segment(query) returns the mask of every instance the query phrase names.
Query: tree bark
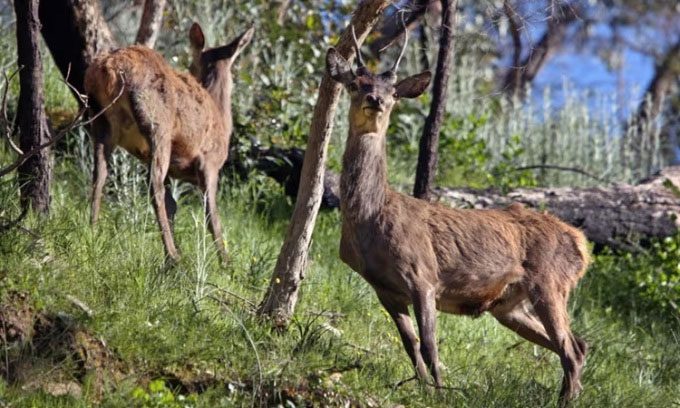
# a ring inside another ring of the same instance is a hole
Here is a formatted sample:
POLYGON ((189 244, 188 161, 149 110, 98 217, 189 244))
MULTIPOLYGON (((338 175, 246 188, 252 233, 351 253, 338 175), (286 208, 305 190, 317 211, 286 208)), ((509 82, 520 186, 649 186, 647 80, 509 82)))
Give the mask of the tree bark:
POLYGON ((166 0, 145 0, 142 16, 136 38, 135 43, 143 45, 149 48, 154 48, 155 43, 162 23, 163 11, 165 6, 166 0))
MULTIPOLYGON (((318 99, 314 110, 302 172, 300 186, 292 218, 267 291, 259 309, 259 314, 271 318, 275 327, 286 327, 292 317, 299 293, 300 284, 303 278, 312 234, 321 199, 324 174, 324 165, 333 124, 335 111, 341 90, 341 85, 332 80, 328 74, 324 73, 319 89, 318 99)), ((389 0, 368 0, 359 3, 350 23, 354 28, 360 44, 365 40, 381 13, 389 3, 389 0)), ((345 28, 336 47, 337 51, 351 63, 354 57, 353 41, 351 31, 345 28)))
POLYGON ((444 201, 450 202, 454 207, 480 209, 506 206, 513 202, 518 202, 535 209, 546 210, 566 222, 582 229, 590 241, 599 246, 605 246, 627 250, 636 249, 639 239, 646 240, 674 236, 680 231, 680 167, 669 167, 637 185, 615 185, 611 187, 577 188, 551 188, 517 189, 505 194, 495 190, 451 189, 444 188, 436 190, 436 195, 444 201))
POLYGON ((56 64, 63 76, 80 94, 84 93, 83 83, 85 71, 94 58, 98 55, 113 50, 117 45, 109 28, 102 14, 98 0, 46 0, 40 2, 39 14, 42 25, 42 34, 56 64))
POLYGON ((428 116, 426 120, 420 142, 418 160, 413 193, 415 197, 428 200, 430 195, 430 189, 436 173, 438 156, 439 135, 446 108, 448 85, 453 57, 453 30, 455 26, 456 0, 441 0, 442 6, 442 14, 437 65, 433 85, 433 97, 428 116))
MULTIPOLYGON (((47 142, 50 136, 44 108, 42 63, 39 43, 40 23, 38 17, 38 0, 15 0, 17 46, 20 82, 20 91, 18 105, 18 119, 20 148, 25 152, 47 142)), ((49 213, 50 197, 49 188, 51 176, 51 168, 50 149, 44 149, 27 160, 18 167, 18 178, 20 185, 20 196, 22 208, 26 209, 30 207, 37 212, 45 214, 49 213)))

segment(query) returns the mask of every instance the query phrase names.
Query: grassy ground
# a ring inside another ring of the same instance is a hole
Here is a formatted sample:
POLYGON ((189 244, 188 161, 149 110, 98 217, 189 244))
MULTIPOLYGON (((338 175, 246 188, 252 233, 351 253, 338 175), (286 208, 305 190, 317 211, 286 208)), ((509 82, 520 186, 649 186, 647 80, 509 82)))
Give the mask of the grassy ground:
MULTIPOLYGON (((413 375, 395 328, 368 285, 340 261, 337 255, 340 221, 338 212, 321 213, 315 232, 310 262, 295 320, 286 334, 274 333, 252 314, 263 294, 281 244, 291 205, 277 186, 259 177, 234 186, 222 185, 219 205, 232 260, 227 268, 221 268, 203 223, 202 203, 195 190, 182 194, 175 235, 183 257, 179 266, 164 272, 162 245, 150 205, 145 197, 143 177, 135 175, 134 169, 114 175, 100 222, 94 229, 88 224, 88 175, 69 157, 59 160, 53 188, 52 213, 48 219, 28 218, 24 229, 15 228, 0 235, 0 296, 12 290, 26 291, 37 307, 66 314, 101 338, 124 360, 128 378, 102 395, 85 386, 82 397, 54 397, 39 390, 29 391, 0 379, 0 406, 88 406, 97 401, 107 406, 244 406, 273 404, 276 393, 336 406, 348 400, 368 406, 432 406, 499 407, 555 406, 562 373, 557 357, 522 340, 487 316, 476 319, 439 315, 438 335, 446 385, 451 388, 434 393, 411 382, 395 388, 396 383, 413 375), (147 384, 152 374, 191 366, 223 380, 203 393, 180 397, 169 381, 147 384), (68 296, 81 300, 94 311, 92 318, 73 305, 68 296)), ((677 313, 643 303, 632 285, 615 284, 636 271, 623 269, 613 255, 600 256, 574 294, 571 304, 574 329, 592 345, 583 380, 584 392, 573 406, 593 407, 628 406, 668 407, 680 404, 680 327, 677 313)), ((0 185, 0 201, 9 216, 16 201, 11 182, 0 185)))

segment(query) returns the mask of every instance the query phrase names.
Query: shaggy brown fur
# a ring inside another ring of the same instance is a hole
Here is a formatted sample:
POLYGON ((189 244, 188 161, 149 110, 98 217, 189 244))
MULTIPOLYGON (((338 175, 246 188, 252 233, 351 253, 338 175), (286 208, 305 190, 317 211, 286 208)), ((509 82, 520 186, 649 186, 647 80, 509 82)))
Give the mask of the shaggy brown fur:
POLYGON ((178 260, 178 255, 172 235, 171 224, 177 205, 164 185, 167 175, 198 185, 206 195, 206 217, 219 252, 226 263, 227 255, 222 239, 221 228, 216 202, 218 172, 226 160, 232 128, 231 107, 232 78, 231 67, 238 54, 249 42, 253 34, 252 27, 228 45, 203 51, 205 41, 201 27, 194 23, 189 34, 194 57, 191 69, 193 76, 173 70, 160 54, 143 46, 133 46, 115 51, 96 60, 86 71, 85 88, 99 108, 113 104, 93 126, 95 163, 94 170, 92 204, 92 223, 97 221, 107 170, 107 163, 113 148, 119 145, 148 165, 154 207, 168 258, 178 260))
POLYGON ((460 210, 426 202, 393 191, 387 184, 385 140, 391 109, 399 97, 414 97, 423 92, 429 83, 429 72, 414 76, 395 84, 393 74, 374 75, 362 68, 355 75, 342 57, 332 49, 327 54, 328 72, 348 89, 351 99, 349 118, 350 128, 343 160, 341 187, 342 234, 340 246, 340 258, 366 279, 374 288, 380 300, 395 322, 419 378, 425 379, 428 367, 438 387, 442 385, 435 334, 436 311, 473 316, 489 311, 504 325, 530 341, 552 350, 560 356, 565 375, 560 397, 563 402, 573 397, 581 388, 580 379, 587 349, 586 343, 571 333, 567 311, 568 294, 587 270, 589 259, 586 239, 581 232, 550 215, 529 210, 516 203, 503 210, 460 210), (413 304, 420 333, 420 341, 412 325, 408 309, 413 304))

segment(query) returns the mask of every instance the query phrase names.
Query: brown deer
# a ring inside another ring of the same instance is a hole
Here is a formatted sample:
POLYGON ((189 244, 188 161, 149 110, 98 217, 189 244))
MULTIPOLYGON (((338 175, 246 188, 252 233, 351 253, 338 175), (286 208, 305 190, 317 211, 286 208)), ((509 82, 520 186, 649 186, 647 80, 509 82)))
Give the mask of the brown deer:
POLYGON ((349 125, 340 184, 342 227, 339 257, 373 287, 380 301, 395 322, 405 348, 415 368, 417 377, 424 382, 428 368, 438 388, 442 386, 435 335, 436 311, 477 317, 487 310, 503 325, 525 338, 556 353, 560 358, 565 375, 559 400, 564 404, 581 390, 580 380, 587 350, 586 342, 571 333, 567 305, 570 291, 584 274, 589 263, 589 254, 584 234, 550 215, 529 210, 517 203, 501 210, 471 210, 455 209, 419 200, 392 190, 387 183, 386 152, 386 133, 392 108, 400 98, 415 98, 425 91, 431 79, 430 71, 396 81, 396 74, 401 55, 393 68, 383 74, 373 74, 364 66, 358 45, 356 45, 358 69, 354 72, 347 61, 332 47, 326 55, 327 73, 346 88, 350 96, 349 125), (412 303, 421 337, 414 331, 408 308, 412 303))
POLYGON ((176 209, 176 203, 165 185, 168 175, 198 185, 206 196, 206 217, 217 248, 225 263, 227 259, 216 200, 219 171, 227 159, 230 136, 232 131, 231 98, 233 84, 231 69, 235 59, 252 38, 254 29, 250 28, 227 45, 204 50, 205 38, 200 26, 194 22, 188 34, 193 54, 191 75, 175 71, 159 53, 142 46, 133 46, 117 50, 96 60, 85 72, 85 89, 94 100, 93 106, 109 106, 104 115, 93 124, 94 152, 94 170, 91 219, 93 224, 97 221, 104 184, 107 176, 107 163, 114 147, 120 146, 148 165, 152 200, 167 256, 175 262, 179 257, 173 238, 171 227, 176 209))

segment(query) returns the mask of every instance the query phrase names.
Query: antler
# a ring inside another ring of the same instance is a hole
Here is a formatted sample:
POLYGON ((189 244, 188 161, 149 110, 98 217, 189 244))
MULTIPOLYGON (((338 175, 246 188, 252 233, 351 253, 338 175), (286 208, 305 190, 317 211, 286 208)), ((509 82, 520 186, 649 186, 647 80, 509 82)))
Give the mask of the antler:
POLYGON ((357 56, 357 64, 358 68, 361 68, 366 67, 365 66, 360 49, 360 46, 357 39, 355 34, 355 30, 353 25, 351 25, 351 31, 354 43, 357 56))
POLYGON ((400 54, 391 70, 389 72, 396 74, 398 67, 403 56, 405 52, 408 41, 409 33, 408 29, 406 26, 404 19, 404 14, 402 11, 401 16, 401 22, 404 29, 404 40, 402 48, 400 54))

